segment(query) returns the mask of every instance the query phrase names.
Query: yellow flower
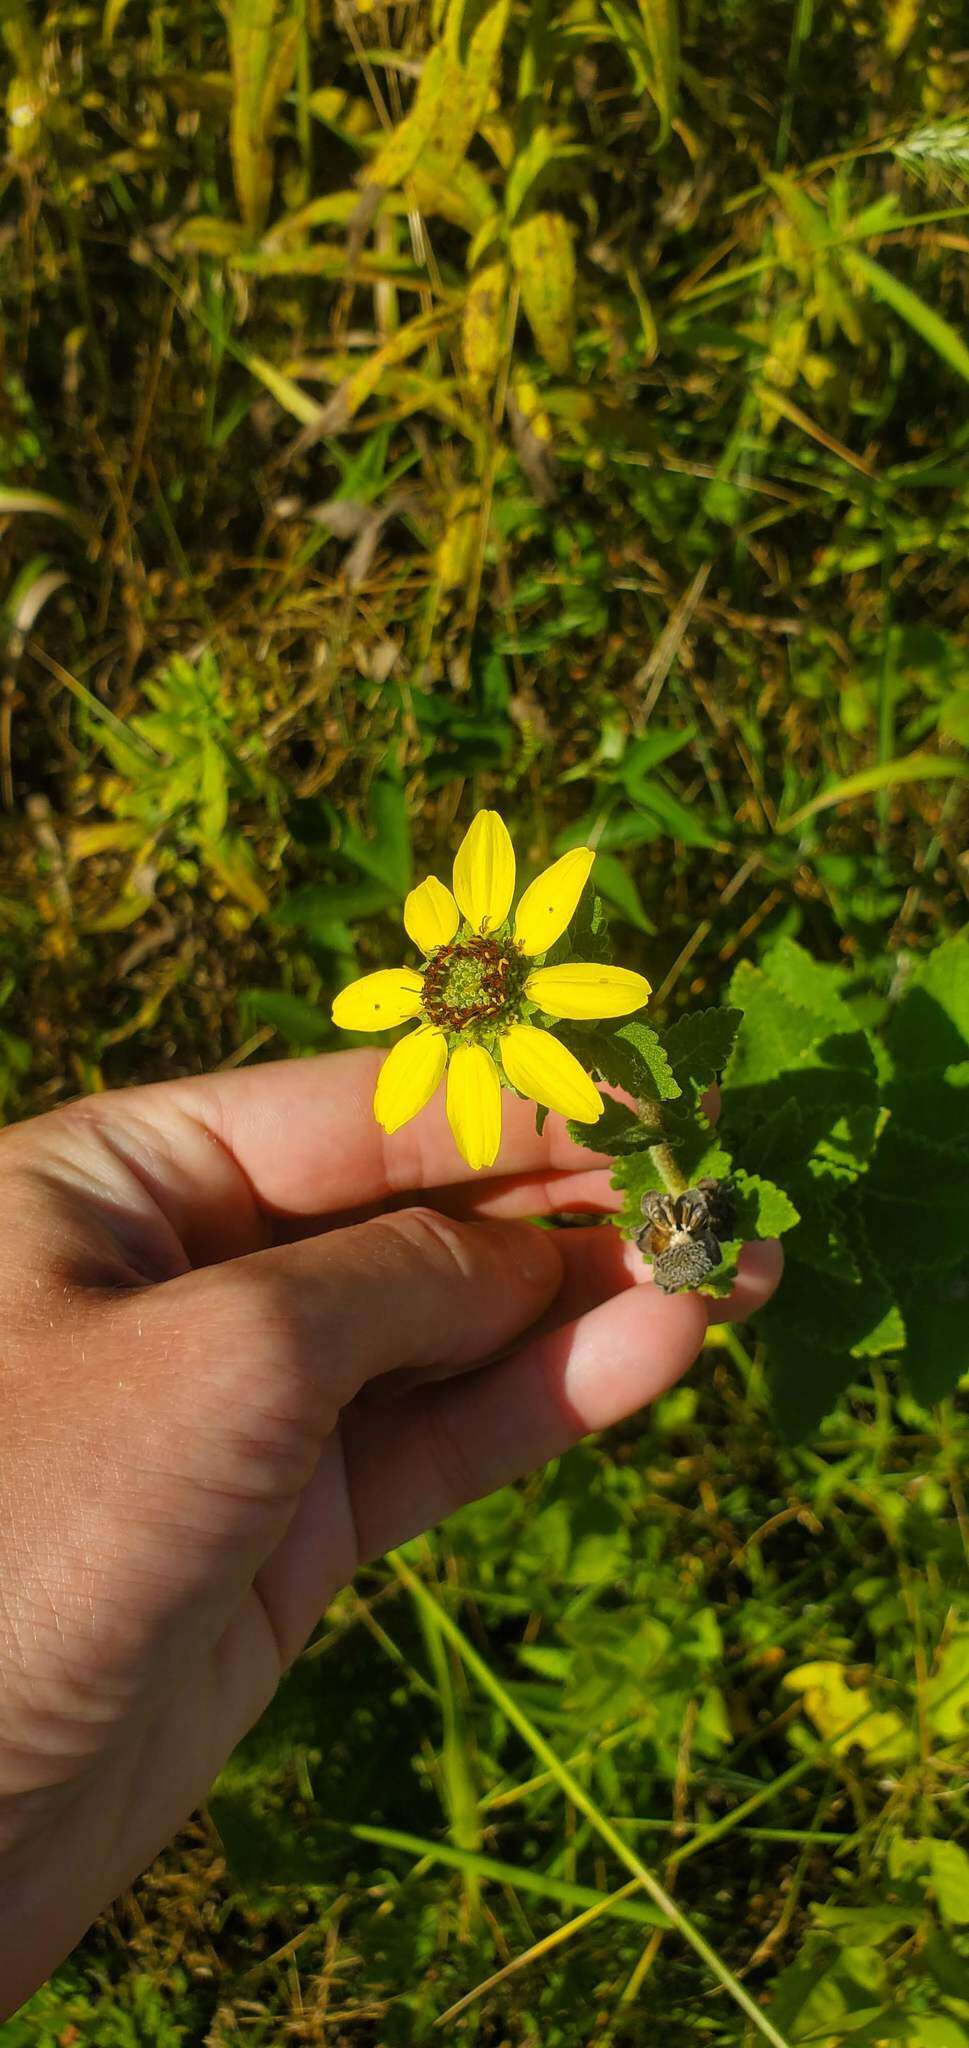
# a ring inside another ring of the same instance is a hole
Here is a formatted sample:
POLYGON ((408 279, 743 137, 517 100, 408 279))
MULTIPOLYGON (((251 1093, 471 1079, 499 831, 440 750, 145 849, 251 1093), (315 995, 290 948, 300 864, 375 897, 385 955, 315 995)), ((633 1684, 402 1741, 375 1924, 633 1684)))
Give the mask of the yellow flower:
POLYGON ((460 1154, 474 1170, 491 1166, 500 1146, 502 1082, 554 1112, 591 1124, 603 1113, 603 1098, 578 1060, 554 1034, 531 1021, 536 1011, 560 1019, 602 1019, 626 1015, 645 1004, 651 987, 641 974, 597 963, 540 964, 572 919, 594 862, 593 849, 574 848, 552 864, 524 892, 511 919, 516 877, 515 855, 507 829, 497 813, 485 810, 475 816, 454 860, 453 892, 431 875, 409 894, 404 905, 404 930, 426 957, 422 969, 379 970, 352 983, 335 998, 332 1014, 336 1025, 355 1032, 386 1029, 417 1019, 417 1028, 392 1048, 381 1069, 374 1098, 374 1114, 385 1131, 393 1132, 423 1109, 447 1072, 446 1112, 460 1154))

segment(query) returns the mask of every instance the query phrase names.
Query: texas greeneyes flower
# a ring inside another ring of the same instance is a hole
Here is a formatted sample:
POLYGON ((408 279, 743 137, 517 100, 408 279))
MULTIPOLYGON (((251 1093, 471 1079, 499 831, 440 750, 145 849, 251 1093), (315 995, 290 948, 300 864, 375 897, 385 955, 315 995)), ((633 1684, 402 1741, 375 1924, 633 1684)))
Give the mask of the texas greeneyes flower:
POLYGON ((590 1124, 604 1111, 602 1096, 581 1064, 552 1032, 531 1022, 536 1010, 557 1019, 605 1019, 629 1014, 646 1003, 651 985, 637 972, 596 963, 539 964, 571 921, 594 861, 594 850, 582 846, 561 856, 526 889, 511 920, 516 877, 515 855, 508 832, 497 812, 477 813, 454 859, 453 892, 431 875, 408 895, 404 909, 405 932, 425 956, 424 967, 377 970, 352 983, 337 996, 331 1015, 339 1027, 355 1031, 390 1029, 414 1019, 417 1028, 391 1049, 380 1071, 373 1104, 377 1121, 391 1134, 424 1108, 446 1073, 446 1113, 460 1153, 473 1170, 491 1166, 500 1146, 502 1081, 546 1108, 590 1124))

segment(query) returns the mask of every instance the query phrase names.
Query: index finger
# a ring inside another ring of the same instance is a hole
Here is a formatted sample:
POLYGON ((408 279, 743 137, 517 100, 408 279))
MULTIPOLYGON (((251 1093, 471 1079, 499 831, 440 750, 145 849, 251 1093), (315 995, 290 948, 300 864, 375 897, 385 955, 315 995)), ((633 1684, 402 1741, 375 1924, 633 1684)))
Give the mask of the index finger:
POLYGON ((571 1143, 563 1118, 550 1114, 541 1137, 536 1132, 534 1106, 507 1092, 503 1097, 503 1144, 492 1169, 472 1176, 457 1150, 444 1113, 443 1090, 414 1121, 390 1137, 375 1122, 371 1103, 382 1057, 378 1049, 362 1048, 130 1089, 91 1098, 64 1113, 107 1130, 113 1148, 131 1154, 141 1180, 149 1173, 153 1189, 194 1259, 218 1259, 249 1248, 257 1241, 254 1217, 325 1220, 406 1193, 455 1186, 461 1182, 602 1164, 602 1155, 571 1143))

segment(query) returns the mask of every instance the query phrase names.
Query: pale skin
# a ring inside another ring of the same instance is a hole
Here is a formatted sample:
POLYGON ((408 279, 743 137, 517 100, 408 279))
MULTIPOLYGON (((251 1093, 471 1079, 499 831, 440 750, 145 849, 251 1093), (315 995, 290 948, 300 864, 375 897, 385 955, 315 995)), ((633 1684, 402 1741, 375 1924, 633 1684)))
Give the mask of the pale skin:
POLYGON ((769 1296, 780 1273, 778 1246, 749 1247, 730 1303, 661 1295, 639 1254, 611 1229, 540 1230, 523 1218, 613 1207, 604 1161, 574 1148, 556 1116, 538 1139, 532 1106, 507 1097, 502 1151, 490 1174, 471 1175, 456 1153, 439 1100, 391 1139, 374 1124, 370 1106, 380 1054, 354 1051, 89 1098, 0 1136, 2 1362, 0 1366, 0 2019, 15 2010, 186 1819, 356 1566, 652 1401, 696 1360, 711 1315, 741 1317, 769 1296))

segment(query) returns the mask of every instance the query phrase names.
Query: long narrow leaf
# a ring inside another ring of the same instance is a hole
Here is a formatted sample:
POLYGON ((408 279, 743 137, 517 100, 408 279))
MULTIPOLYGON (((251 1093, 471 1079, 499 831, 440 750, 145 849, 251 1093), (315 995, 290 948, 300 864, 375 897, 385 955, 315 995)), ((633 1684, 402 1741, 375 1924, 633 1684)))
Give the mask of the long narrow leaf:
POLYGON ((620 1862, 634 1875, 670 1925, 688 1942, 719 1984, 773 2048, 790 2048, 785 2040, 683 1910, 631 1848, 584 1787, 577 1780, 422 1581, 396 1553, 391 1553, 388 1562, 417 1603, 434 1618, 437 1627, 462 1657, 467 1669, 554 1777, 565 1797, 583 1814, 620 1862))
POLYGON ((969 382, 969 349, 953 327, 906 285, 878 262, 861 252, 854 252, 850 264, 865 277, 872 291, 905 320, 928 346, 959 375, 969 382))
POLYGON ((843 779, 818 795, 777 826, 778 831, 789 831, 819 812, 836 804, 874 793, 895 784, 937 779, 969 780, 969 765, 961 761, 923 753, 915 753, 907 757, 886 762, 843 779))

